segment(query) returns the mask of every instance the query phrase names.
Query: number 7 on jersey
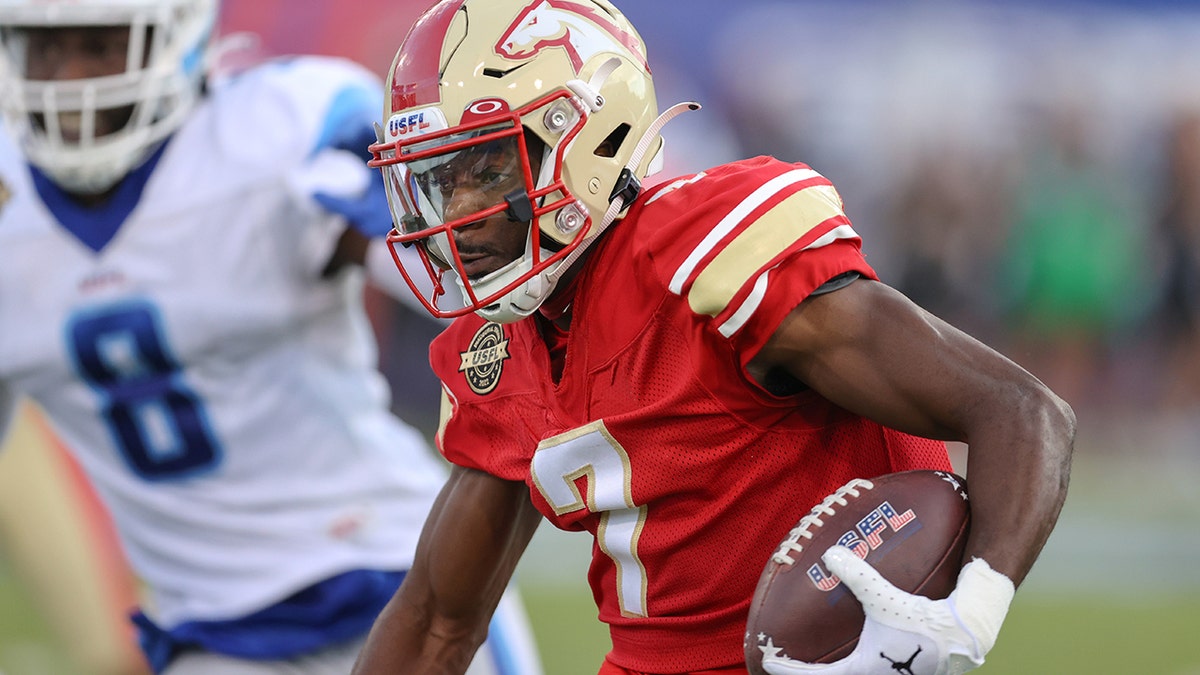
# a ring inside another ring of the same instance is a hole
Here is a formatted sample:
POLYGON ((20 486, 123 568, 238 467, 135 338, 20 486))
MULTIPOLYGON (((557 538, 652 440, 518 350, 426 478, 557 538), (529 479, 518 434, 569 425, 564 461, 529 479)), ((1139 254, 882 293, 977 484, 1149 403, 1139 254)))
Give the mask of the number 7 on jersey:
POLYGON ((647 507, 636 505, 632 498, 630 461, 626 452, 605 427, 601 419, 592 423, 542 441, 534 454, 531 471, 535 485, 557 515, 562 515, 584 508, 601 516, 596 536, 602 551, 613 561, 616 571, 617 594, 623 616, 646 617, 647 580, 645 568, 638 556, 638 542, 646 516, 647 507), (586 476, 587 495, 581 494, 576 481, 586 476))

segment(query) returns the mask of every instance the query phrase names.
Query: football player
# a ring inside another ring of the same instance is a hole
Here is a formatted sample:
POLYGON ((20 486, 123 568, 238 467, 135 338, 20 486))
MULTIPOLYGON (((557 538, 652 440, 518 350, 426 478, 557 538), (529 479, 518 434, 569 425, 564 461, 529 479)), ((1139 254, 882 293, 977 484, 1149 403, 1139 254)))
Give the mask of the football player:
MULTIPOLYGON (((43 410, 110 510, 130 564, 147 588, 148 600, 136 619, 143 648, 154 670, 171 674, 346 673, 372 622, 411 564, 420 526, 447 474, 418 431, 392 416, 361 294, 365 275, 405 290, 382 237, 391 227, 380 176, 366 167, 366 149, 382 104, 378 79, 347 61, 301 57, 268 62, 216 82, 206 78, 216 0, 0 0, 0 97, 6 130, 0 136, 0 410, 0 421, 8 418, 18 396, 29 396, 43 410)), ((538 672, 537 658, 515 596, 475 664, 483 672, 538 672)))
POLYGON ((391 237, 400 268, 435 316, 460 317, 433 341, 430 360, 445 389, 438 445, 455 469, 425 528, 413 566, 396 596, 379 617, 355 673, 461 673, 484 636, 488 618, 537 524, 545 518, 561 529, 587 531, 596 539, 588 580, 613 642, 601 674, 744 673, 743 630, 756 581, 775 546, 810 507, 851 479, 913 469, 950 469, 945 440, 969 442, 973 525, 956 591, 937 602, 896 591, 844 547, 829 549, 827 563, 859 597, 888 597, 871 608, 857 650, 843 662, 817 666, 778 658, 770 672, 893 673, 892 664, 878 655, 920 653, 910 667, 915 674, 959 672, 978 666, 994 643, 1014 592, 1043 548, 1065 498, 1075 421, 1070 407, 1028 372, 917 306, 876 278, 834 185, 813 168, 761 156, 641 188, 640 183, 661 161, 660 125, 693 103, 658 111, 645 45, 634 28, 607 0, 442 0, 413 25, 394 59, 374 165, 384 172, 397 230, 391 237), (456 285, 467 305, 447 305, 442 294, 456 285))

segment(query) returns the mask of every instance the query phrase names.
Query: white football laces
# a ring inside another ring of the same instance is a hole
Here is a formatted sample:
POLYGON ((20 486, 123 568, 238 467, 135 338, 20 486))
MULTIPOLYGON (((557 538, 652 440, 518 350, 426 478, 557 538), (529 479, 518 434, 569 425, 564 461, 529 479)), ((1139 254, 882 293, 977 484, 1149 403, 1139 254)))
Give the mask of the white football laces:
POLYGON ((789 534, 770 559, 777 564, 795 565, 795 561, 790 554, 803 552, 803 546, 799 543, 800 539, 811 540, 814 536, 808 529, 813 526, 821 527, 823 525, 822 516, 831 516, 835 514, 834 505, 844 506, 848 504, 847 495, 856 498, 860 496, 859 489, 870 490, 874 488, 874 483, 865 479, 854 479, 829 495, 819 504, 813 507, 809 514, 805 515, 789 534))

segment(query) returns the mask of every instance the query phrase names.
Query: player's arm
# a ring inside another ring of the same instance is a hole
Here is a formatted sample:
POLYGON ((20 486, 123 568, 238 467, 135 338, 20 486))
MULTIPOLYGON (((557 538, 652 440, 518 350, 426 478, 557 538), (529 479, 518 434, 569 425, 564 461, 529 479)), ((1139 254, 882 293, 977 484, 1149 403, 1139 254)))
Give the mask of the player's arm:
POLYGON ((357 675, 463 673, 486 636, 489 620, 511 578, 518 561, 542 518, 529 500, 528 489, 523 483, 509 482, 478 471, 455 467, 428 517, 417 547, 415 560, 399 590, 378 617, 353 672, 357 675))
POLYGON ((756 368, 783 368, 837 405, 909 434, 967 443, 973 522, 966 555, 982 557, 1016 584, 1021 584, 1053 528, 1065 497, 1075 430, 1074 412, 1044 384, 996 351, 931 315, 882 282, 860 280, 831 293, 812 295, 789 314, 755 359, 756 368))
POLYGON ((819 672, 828 675, 862 675, 889 671, 876 656, 883 647, 895 652, 919 644, 937 655, 933 668, 926 664, 915 673, 964 672, 980 665, 995 642, 1016 586, 1024 579, 1052 531, 1066 495, 1075 428, 1074 412, 1041 382, 1003 356, 915 305, 901 294, 878 281, 858 280, 836 291, 811 296, 790 312, 749 366, 759 376, 780 367, 838 405, 896 429, 927 437, 966 442, 969 446, 968 481, 972 504, 972 526, 957 587, 948 599, 935 601, 897 591, 867 564, 844 548, 834 547, 823 556, 831 572, 838 575, 863 603, 868 618, 857 648, 848 658, 831 665, 793 665, 786 673, 819 672))
POLYGON ((1075 425, 1073 410, 1035 377, 1000 354, 929 313, 883 283, 861 279, 837 291, 809 297, 787 316, 752 364, 759 371, 780 366, 836 404, 895 429, 926 437, 966 442, 969 447, 969 482, 974 518, 966 556, 980 556, 1019 585, 1025 577, 1053 528, 1066 494, 1075 425))
POLYGON ((330 230, 328 239, 317 237, 322 245, 313 247, 315 260, 305 262, 305 271, 318 271, 327 279, 350 267, 362 267, 373 284, 393 298, 417 310, 418 315, 429 316, 397 270, 385 238, 391 232, 393 223, 381 172, 366 166, 371 155, 366 148, 378 139, 374 128, 382 103, 382 89, 375 76, 358 65, 340 60, 306 58, 293 60, 290 68, 279 69, 280 89, 291 97, 294 108, 303 112, 298 123, 313 139, 313 145, 288 173, 289 187, 301 201, 302 209, 337 217, 342 227, 330 230))
MULTIPOLYGON (((364 268, 368 279, 379 289, 395 300, 415 310, 417 314, 433 320, 403 277, 394 260, 392 247, 385 238, 392 228, 392 219, 383 188, 382 177, 378 171, 368 170, 367 180, 369 187, 357 195, 335 198, 325 194, 318 194, 314 197, 330 212, 343 217, 348 225, 339 238, 332 254, 322 272, 322 277, 332 277, 347 267, 356 266, 364 268)), ((418 269, 421 265, 416 248, 399 246, 394 252, 402 258, 412 258, 404 263, 409 269, 418 269)), ((422 278, 417 281, 421 295, 428 297, 432 289, 427 280, 422 278)))

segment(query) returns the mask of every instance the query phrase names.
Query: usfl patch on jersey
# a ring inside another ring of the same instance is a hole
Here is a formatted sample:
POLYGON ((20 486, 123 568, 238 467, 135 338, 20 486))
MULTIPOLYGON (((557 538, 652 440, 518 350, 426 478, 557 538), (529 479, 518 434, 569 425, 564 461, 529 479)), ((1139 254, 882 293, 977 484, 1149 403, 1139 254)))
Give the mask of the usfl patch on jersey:
POLYGON ((487 322, 473 335, 467 351, 460 352, 461 361, 458 371, 464 373, 469 387, 475 394, 486 395, 493 391, 498 384, 503 370, 504 361, 511 357, 508 350, 509 340, 505 337, 502 324, 487 322))

